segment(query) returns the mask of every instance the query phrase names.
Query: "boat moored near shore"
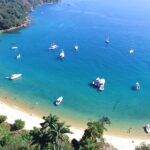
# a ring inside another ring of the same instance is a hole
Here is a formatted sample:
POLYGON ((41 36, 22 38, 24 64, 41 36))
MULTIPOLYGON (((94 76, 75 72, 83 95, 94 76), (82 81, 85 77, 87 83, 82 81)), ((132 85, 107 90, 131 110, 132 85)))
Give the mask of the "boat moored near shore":
POLYGON ((136 82, 135 87, 136 90, 140 90, 140 86, 139 82, 136 82))
POLYGON ((96 87, 97 88, 101 91, 104 91, 105 81, 105 79, 104 78, 100 79, 98 76, 95 81, 94 79, 93 83, 92 81, 92 86, 96 87))
POLYGON ((10 80, 15 80, 22 77, 22 74, 13 74, 9 77, 5 77, 10 80))
POLYGON ((63 100, 63 97, 61 96, 58 98, 57 99, 55 102, 56 107, 57 106, 60 105, 63 100))
POLYGON ((144 128, 144 129, 146 133, 150 133, 150 124, 147 124, 144 128))

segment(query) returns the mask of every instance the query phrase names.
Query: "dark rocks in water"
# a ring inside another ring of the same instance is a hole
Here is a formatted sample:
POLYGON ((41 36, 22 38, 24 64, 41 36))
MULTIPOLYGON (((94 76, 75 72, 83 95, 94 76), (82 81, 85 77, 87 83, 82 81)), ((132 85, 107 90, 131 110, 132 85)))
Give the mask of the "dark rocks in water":
POLYGON ((103 116, 100 120, 101 122, 107 124, 111 124, 111 123, 110 119, 106 116, 103 116))

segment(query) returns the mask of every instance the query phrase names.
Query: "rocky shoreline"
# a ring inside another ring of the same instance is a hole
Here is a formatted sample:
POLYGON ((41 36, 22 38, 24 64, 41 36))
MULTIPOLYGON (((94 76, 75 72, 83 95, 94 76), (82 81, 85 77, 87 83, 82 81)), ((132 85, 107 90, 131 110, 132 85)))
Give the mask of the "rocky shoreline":
POLYGON ((27 16, 25 20, 21 25, 13 27, 12 27, 8 29, 0 30, 0 33, 5 33, 14 31, 28 26, 31 22, 31 19, 28 17, 27 16))

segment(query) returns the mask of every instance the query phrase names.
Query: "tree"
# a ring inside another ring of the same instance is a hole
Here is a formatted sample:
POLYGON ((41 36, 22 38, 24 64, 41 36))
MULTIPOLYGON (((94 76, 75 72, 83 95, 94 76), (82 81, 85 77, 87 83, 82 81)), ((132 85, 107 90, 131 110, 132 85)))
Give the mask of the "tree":
POLYGON ((150 150, 150 145, 148 144, 142 143, 141 145, 136 147, 135 150, 150 150))
POLYGON ((49 149, 51 146, 51 149, 58 150, 62 149, 60 148, 67 146, 65 145, 68 141, 68 138, 66 134, 69 133, 71 133, 68 125, 67 127, 64 122, 60 122, 58 117, 50 114, 49 116, 45 117, 43 117, 44 121, 45 122, 41 123, 41 128, 39 129, 35 128, 33 129, 35 130, 31 131, 32 139, 32 145, 36 145, 41 148, 39 149, 42 150, 49 149), (53 149, 52 147, 53 145, 53 149))
POLYGON ((7 117, 8 116, 0 115, 0 124, 6 121, 7 117))
POLYGON ((92 122, 88 122, 87 124, 88 128, 86 129, 82 138, 80 141, 80 150, 97 150, 101 147, 103 146, 104 142, 103 138, 103 134, 106 129, 104 126, 104 123, 100 121, 96 121, 92 122))
POLYGON ((20 119, 16 119, 18 120, 15 120, 15 122, 13 126, 14 131, 15 130, 19 130, 24 128, 25 124, 25 122, 20 119))

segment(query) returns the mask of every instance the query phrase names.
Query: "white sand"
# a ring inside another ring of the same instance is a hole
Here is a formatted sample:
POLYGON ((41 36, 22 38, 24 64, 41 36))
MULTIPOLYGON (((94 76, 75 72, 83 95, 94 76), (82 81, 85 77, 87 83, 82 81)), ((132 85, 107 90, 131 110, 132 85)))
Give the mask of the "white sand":
MULTIPOLYGON (((40 123, 42 122, 42 119, 32 114, 28 114, 28 113, 23 111, 17 107, 15 106, 12 107, 7 105, 1 101, 0 102, 0 115, 6 115, 8 119, 7 120, 8 123, 15 123, 13 122, 17 119, 21 119, 25 121, 25 129, 31 129, 36 126, 36 127, 40 127, 40 123)), ((119 150, 134 150, 136 145, 138 145, 143 142, 148 143, 150 144, 150 140, 134 139, 119 137, 117 137, 109 135, 104 135, 105 141, 106 141, 111 144, 119 150)), ((81 129, 71 128, 71 131, 74 133, 69 135, 70 139, 71 139, 75 138, 79 140, 82 136, 84 131, 84 129, 81 129)))

